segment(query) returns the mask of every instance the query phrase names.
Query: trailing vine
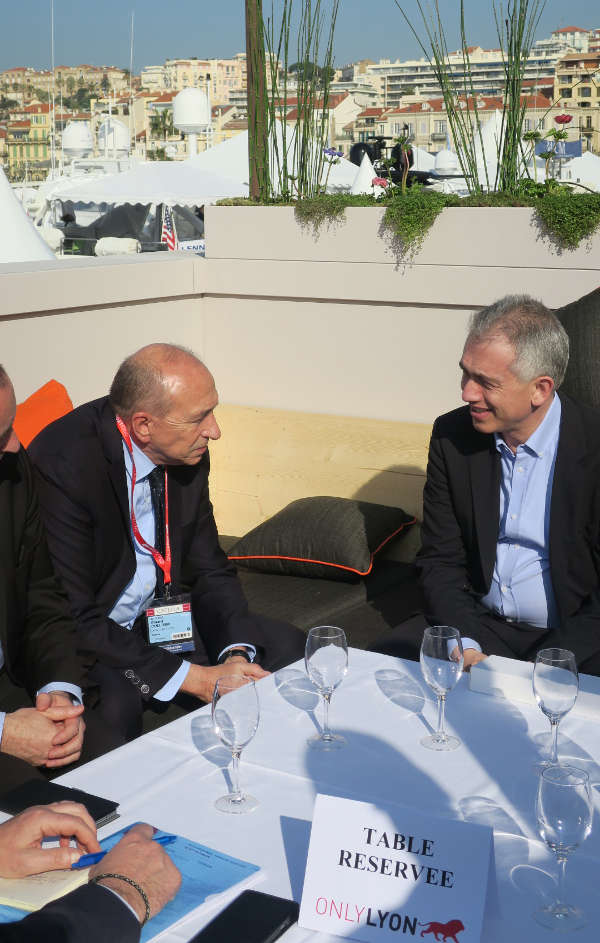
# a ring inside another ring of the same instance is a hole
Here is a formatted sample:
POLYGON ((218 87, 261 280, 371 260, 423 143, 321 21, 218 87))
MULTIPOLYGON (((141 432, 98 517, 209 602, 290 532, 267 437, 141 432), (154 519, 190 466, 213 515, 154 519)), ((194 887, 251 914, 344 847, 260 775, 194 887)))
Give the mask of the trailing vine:
POLYGON ((544 196, 536 205, 537 214, 545 231, 556 239, 561 248, 574 249, 585 239, 590 237, 600 226, 600 193, 571 194, 560 188, 544 196))

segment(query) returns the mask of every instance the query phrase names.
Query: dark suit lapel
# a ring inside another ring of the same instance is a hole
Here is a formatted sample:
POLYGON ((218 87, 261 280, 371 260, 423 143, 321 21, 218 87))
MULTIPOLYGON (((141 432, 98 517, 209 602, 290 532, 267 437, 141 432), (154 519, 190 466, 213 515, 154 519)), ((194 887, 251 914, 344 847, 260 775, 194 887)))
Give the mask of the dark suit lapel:
POLYGON ((122 439, 115 422, 115 414, 107 400, 102 409, 100 420, 100 436, 104 453, 107 463, 108 472, 124 523, 126 532, 131 543, 130 511, 128 504, 128 498, 122 439))
POLYGON ((480 555, 482 572, 486 588, 490 586, 496 555, 496 549, 499 527, 499 504, 501 469, 499 455, 495 446, 494 436, 478 436, 482 441, 482 447, 471 454, 469 458, 469 466, 474 519, 480 555))
POLYGON ((577 502, 581 494, 582 471, 581 464, 587 453, 587 447, 584 429, 580 414, 575 403, 563 394, 561 398, 561 417, 559 441, 553 479, 550 513, 550 561, 553 584, 560 610, 560 588, 567 572, 568 554, 570 546, 564 535, 572 535, 573 531, 572 522, 578 521, 577 502))

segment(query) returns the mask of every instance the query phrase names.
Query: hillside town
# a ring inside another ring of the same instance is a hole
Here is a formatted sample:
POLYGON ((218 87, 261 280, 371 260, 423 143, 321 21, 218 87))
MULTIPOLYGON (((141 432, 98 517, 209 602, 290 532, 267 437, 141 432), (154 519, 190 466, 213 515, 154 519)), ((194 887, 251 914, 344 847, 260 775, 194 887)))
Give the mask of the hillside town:
MULTIPOLYGON (((173 123, 173 100, 182 89, 193 88, 207 91, 210 103, 210 120, 196 143, 200 152, 233 137, 248 128, 246 53, 239 53, 230 59, 206 58, 167 59, 162 65, 146 65, 137 76, 118 66, 60 65, 44 72, 21 64, 0 70, 0 163, 11 183, 43 181, 76 155, 108 157, 118 136, 118 151, 139 160, 183 160, 187 154, 185 136, 173 123)), ((315 100, 316 113, 326 107, 329 146, 347 157, 353 144, 379 136, 392 139, 401 133, 409 136, 412 143, 434 155, 447 147, 454 147, 439 86, 431 63, 424 58, 412 60, 365 59, 337 68, 330 84, 328 100, 315 100)), ((560 112, 569 115, 568 140, 571 155, 600 154, 600 29, 566 26, 535 42, 527 62, 523 84, 524 131, 546 130, 560 112)), ((468 48, 472 94, 477 97, 477 112, 483 121, 502 107, 504 68, 501 49, 468 48)), ((298 117, 298 100, 295 94, 297 72, 290 71, 285 83, 286 98, 277 102, 279 119, 293 126, 298 117)), ((448 55, 448 66, 459 81, 466 65, 462 50, 448 55)))

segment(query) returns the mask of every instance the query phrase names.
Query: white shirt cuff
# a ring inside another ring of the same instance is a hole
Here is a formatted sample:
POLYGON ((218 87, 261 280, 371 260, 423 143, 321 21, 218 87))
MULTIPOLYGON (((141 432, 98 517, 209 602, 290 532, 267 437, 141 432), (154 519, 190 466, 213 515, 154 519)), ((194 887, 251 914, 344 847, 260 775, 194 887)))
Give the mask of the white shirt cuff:
POLYGON ((256 657, 256 647, 249 643, 234 643, 224 648, 219 654, 217 660, 218 661, 228 652, 235 649, 244 649, 248 655, 252 664, 256 657))
POLYGON ((171 701, 180 689, 190 669, 191 665, 189 661, 183 661, 181 665, 174 675, 154 695, 155 699, 161 701, 171 701))
POLYGON ((113 894, 115 896, 129 909, 139 923, 139 916, 131 905, 114 889, 106 885, 101 884, 97 886, 99 886, 113 894))
POLYGON ((1 742, 6 715, 6 712, 2 711, 0 711, 0 742, 1 742))
POLYGON ((69 694, 75 699, 76 703, 81 704, 83 703, 83 696, 81 688, 72 684, 64 682, 53 682, 44 686, 37 691, 37 694, 42 693, 50 693, 54 691, 60 691, 69 694))
MULTIPOLYGON (((462 642, 463 652, 467 649, 474 649, 481 653, 482 649, 478 643, 469 637, 465 637, 461 639, 462 642)), ((457 642, 451 639, 448 643, 448 653, 451 654, 457 646, 457 642)))

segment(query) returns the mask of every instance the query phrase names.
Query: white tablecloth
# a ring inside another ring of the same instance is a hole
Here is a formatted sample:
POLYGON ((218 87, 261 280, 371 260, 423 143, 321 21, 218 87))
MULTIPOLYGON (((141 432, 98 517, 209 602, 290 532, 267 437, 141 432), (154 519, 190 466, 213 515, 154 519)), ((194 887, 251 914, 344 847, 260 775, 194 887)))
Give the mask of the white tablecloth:
MULTIPOLYGON (((442 816, 489 824, 494 828, 494 860, 482 939, 487 943, 542 943, 551 935, 532 920, 531 912, 554 896, 556 873, 555 860, 537 835, 534 811, 537 776, 535 765, 549 750, 549 723, 532 700, 530 707, 470 691, 465 676, 447 700, 447 727, 463 741, 455 752, 439 753, 423 748, 418 741, 437 721, 436 701, 421 678, 419 665, 351 649, 347 677, 332 698, 331 725, 348 739, 344 750, 319 755, 308 748, 305 741, 319 726, 323 708, 300 663, 258 683, 261 717, 257 735, 241 756, 241 785, 261 801, 259 809, 249 815, 231 816, 215 811, 213 800, 226 791, 229 754, 212 733, 209 708, 201 709, 67 775, 59 781, 121 801, 119 827, 140 819, 260 865, 264 873, 257 889, 300 900, 314 800, 317 792, 370 801, 397 802, 442 816)), ((587 928, 577 932, 577 941, 597 943, 600 920, 600 824, 596 814, 591 836, 567 865, 568 900, 583 907, 589 919, 587 928)), ((594 725, 572 713, 561 722, 559 741, 560 758, 589 771, 596 810, 600 809, 600 739, 594 725)), ((224 904, 222 900, 191 915, 182 927, 164 933, 160 941, 185 942, 224 904)), ((335 939, 294 928, 284 936, 285 943, 335 939)), ((115 831, 115 823, 101 834, 115 831)))

